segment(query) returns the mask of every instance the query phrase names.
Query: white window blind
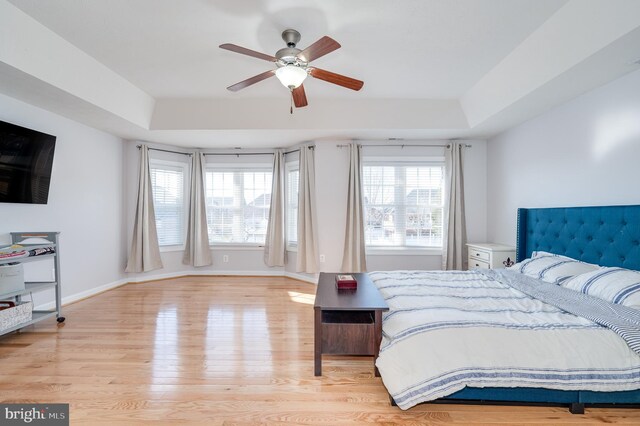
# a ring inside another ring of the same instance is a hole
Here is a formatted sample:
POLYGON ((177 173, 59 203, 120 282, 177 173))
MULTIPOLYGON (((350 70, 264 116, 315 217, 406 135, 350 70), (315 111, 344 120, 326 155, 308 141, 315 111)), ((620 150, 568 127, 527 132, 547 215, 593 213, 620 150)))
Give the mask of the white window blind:
POLYGON ((433 163, 404 163, 382 162, 369 163, 365 162, 363 169, 363 187, 365 210, 365 240, 368 247, 442 247, 443 197, 443 164, 433 163))
POLYGON ((298 205, 299 172, 299 167, 297 163, 287 163, 287 183, 286 206, 286 237, 288 246, 297 246, 297 227, 298 205))
POLYGON ((150 168, 157 232, 160 246, 183 245, 185 237, 185 212, 186 208, 185 203, 185 177, 187 165, 178 163, 172 164, 168 162, 162 162, 155 160, 150 160, 150 168))
POLYGON ((272 179, 272 170, 270 166, 258 167, 247 167, 232 169, 213 166, 207 169, 205 179, 207 215, 209 238, 211 242, 238 244, 264 244, 269 216, 272 179))

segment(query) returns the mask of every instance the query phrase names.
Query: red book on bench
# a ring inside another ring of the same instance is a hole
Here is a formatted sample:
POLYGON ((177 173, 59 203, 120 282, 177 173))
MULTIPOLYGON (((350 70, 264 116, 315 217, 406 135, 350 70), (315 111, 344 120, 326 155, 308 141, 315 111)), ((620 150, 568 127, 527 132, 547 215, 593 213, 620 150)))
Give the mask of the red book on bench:
POLYGON ((353 276, 349 275, 337 274, 335 277, 337 289, 356 289, 357 287, 357 282, 353 276))

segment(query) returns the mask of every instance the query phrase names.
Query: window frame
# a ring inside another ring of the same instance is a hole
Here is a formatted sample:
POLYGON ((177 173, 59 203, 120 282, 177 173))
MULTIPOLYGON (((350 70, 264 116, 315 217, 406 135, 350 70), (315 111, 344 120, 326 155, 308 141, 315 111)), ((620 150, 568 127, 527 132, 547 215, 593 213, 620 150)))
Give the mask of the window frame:
MULTIPOLYGON (((386 157, 374 156, 363 156, 362 161, 363 173, 366 166, 389 166, 396 167, 400 166, 417 167, 431 167, 435 166, 442 167, 443 173, 443 180, 442 184, 443 196, 443 202, 442 209, 444 217, 444 192, 446 191, 444 178, 445 168, 445 160, 444 156, 427 156, 415 157, 393 156, 386 157)), ((404 245, 400 246, 382 245, 371 245, 367 244, 365 239, 365 247, 367 255, 377 256, 378 255, 429 255, 442 254, 443 246, 416 246, 404 245)), ((364 188, 362 188, 363 192, 364 197, 364 188)))
MULTIPOLYGON (((271 160, 270 162, 254 163, 232 163, 206 162, 204 171, 205 187, 205 199, 207 190, 206 183, 206 174, 209 172, 239 171, 254 172, 260 172, 260 168, 272 174, 271 178, 273 183, 273 164, 271 160)), ((256 250, 265 248, 265 243, 245 242, 219 242, 213 241, 210 237, 209 244, 212 249, 241 250, 256 250)), ((206 205, 207 212, 210 206, 206 205)), ((270 192, 273 188, 269 188, 270 192)))
MULTIPOLYGON (((294 161, 290 161, 285 163, 285 174, 286 178, 285 191, 285 247, 287 251, 296 252, 298 247, 297 234, 296 237, 296 241, 292 243, 289 239, 289 218, 290 212, 289 205, 290 207, 289 190, 289 173, 297 171, 298 173, 298 192, 299 190, 299 172, 300 168, 298 159, 294 161)), ((296 213, 298 208, 298 199, 296 199, 296 213)), ((296 231, 297 229, 297 213, 295 218, 296 222, 296 231)))
MULTIPOLYGON (((186 239, 188 226, 188 222, 190 189, 191 168, 189 163, 162 159, 149 158, 149 171, 151 176, 151 169, 163 169, 164 166, 181 169, 183 176, 183 218, 182 243, 176 244, 161 245, 159 241, 159 248, 161 252, 184 251, 186 247, 186 239)), ((155 199, 154 200, 154 218, 156 211, 155 199)), ((164 168, 164 170, 170 170, 172 169, 164 168)), ((156 229, 157 227, 157 218, 156 220, 156 229)), ((154 189, 152 185, 152 191, 154 189)))

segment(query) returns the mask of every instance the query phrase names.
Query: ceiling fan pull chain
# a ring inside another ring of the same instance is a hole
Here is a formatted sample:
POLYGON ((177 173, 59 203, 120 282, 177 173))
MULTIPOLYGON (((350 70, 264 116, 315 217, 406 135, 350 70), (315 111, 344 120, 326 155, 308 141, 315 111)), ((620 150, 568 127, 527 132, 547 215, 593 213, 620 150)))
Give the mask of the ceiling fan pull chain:
POLYGON ((290 89, 291 95, 291 100, 290 113, 292 116, 293 112, 293 89, 290 89))

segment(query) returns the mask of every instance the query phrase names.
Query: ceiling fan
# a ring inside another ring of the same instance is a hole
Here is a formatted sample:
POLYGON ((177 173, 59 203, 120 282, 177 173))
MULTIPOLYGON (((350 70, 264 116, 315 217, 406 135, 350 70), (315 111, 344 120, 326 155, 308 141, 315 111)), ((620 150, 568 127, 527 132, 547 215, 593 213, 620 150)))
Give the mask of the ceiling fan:
POLYGON ((275 70, 269 70, 228 87, 227 89, 234 92, 252 85, 275 75, 283 85, 291 91, 293 102, 297 109, 308 105, 303 83, 308 75, 318 79, 357 91, 363 87, 364 82, 349 77, 331 72, 315 67, 309 66, 310 62, 323 56, 341 47, 339 43, 327 36, 321 38, 303 50, 295 48, 301 37, 299 31, 288 29, 282 32, 282 38, 288 46, 277 51, 275 57, 232 44, 221 44, 220 48, 275 63, 277 67, 275 70))

